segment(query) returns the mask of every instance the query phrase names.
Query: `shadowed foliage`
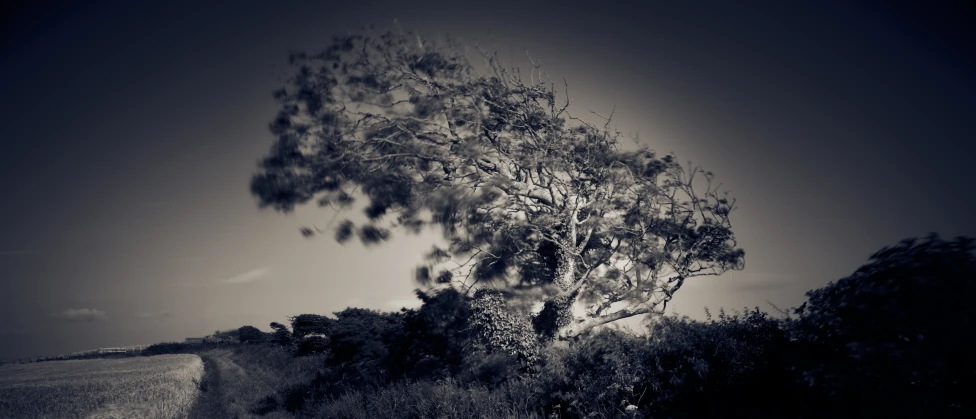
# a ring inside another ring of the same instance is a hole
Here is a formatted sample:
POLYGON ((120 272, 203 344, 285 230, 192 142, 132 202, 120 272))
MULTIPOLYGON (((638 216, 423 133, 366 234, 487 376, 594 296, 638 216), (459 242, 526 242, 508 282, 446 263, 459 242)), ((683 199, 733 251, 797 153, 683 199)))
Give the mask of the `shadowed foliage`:
POLYGON ((705 322, 677 316, 658 316, 648 323, 645 335, 603 328, 567 341, 548 342, 531 331, 533 326, 500 290, 481 290, 469 296, 453 288, 417 293, 423 306, 390 314, 355 307, 336 313, 334 318, 304 313, 291 319, 296 336, 290 349, 278 343, 246 344, 234 342, 157 344, 145 349, 144 354, 233 352, 238 359, 249 359, 266 380, 275 384, 241 405, 252 414, 279 417, 460 417, 658 418, 810 418, 974 417, 976 398, 969 390, 976 380, 976 342, 970 333, 976 314, 969 303, 976 294, 976 248, 972 239, 941 240, 934 235, 883 248, 852 275, 807 293, 808 301, 792 311, 778 310, 786 317, 773 317, 756 308, 728 314, 722 309, 715 319, 707 309, 705 322), (309 341, 319 345, 314 352, 301 349, 309 341))
POLYGON ((269 342, 281 346, 289 346, 293 343, 293 338, 292 334, 285 325, 275 322, 271 322, 269 326, 273 331, 269 339, 269 342))
POLYGON ((960 414, 973 409, 971 388, 976 384, 976 339, 971 332, 976 326, 976 308, 972 305, 976 292, 976 248, 972 239, 960 237, 946 242, 934 234, 924 239, 907 239, 894 246, 886 247, 871 256, 870 261, 850 276, 808 293, 809 301, 795 311, 799 318, 795 325, 796 338, 805 343, 806 359, 804 380, 830 405, 845 404, 858 411, 878 413, 881 408, 893 415, 936 416, 960 414))
POLYGON ((268 341, 268 335, 260 330, 253 326, 242 326, 237 332, 239 341, 242 343, 262 343, 268 341))

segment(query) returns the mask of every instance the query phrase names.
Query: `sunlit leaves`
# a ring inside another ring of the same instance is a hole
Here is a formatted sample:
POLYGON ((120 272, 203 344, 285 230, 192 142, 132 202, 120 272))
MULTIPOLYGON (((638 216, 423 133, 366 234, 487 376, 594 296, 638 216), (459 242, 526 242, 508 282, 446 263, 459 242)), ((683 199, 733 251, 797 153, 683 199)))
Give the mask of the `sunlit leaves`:
POLYGON ((532 326, 525 317, 512 310, 500 293, 484 289, 477 292, 471 302, 472 314, 470 322, 473 327, 489 346, 493 350, 499 350, 517 357, 526 366, 535 364, 539 356, 539 344, 532 326))

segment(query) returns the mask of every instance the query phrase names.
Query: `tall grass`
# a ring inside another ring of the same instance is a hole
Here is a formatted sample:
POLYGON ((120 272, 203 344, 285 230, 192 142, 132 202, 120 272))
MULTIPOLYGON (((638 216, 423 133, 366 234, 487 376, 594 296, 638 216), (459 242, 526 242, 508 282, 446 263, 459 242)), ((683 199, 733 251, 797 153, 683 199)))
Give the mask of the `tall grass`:
POLYGON ((43 417, 66 418, 184 418, 199 394, 198 386, 203 374, 203 363, 197 355, 161 355, 150 357, 56 361, 26 364, 11 364, 0 366, 0 418, 36 418, 43 417))
POLYGON ((282 408, 287 404, 285 400, 290 390, 311 381, 324 362, 320 356, 294 357, 288 350, 268 345, 240 345, 240 346, 207 350, 199 353, 207 362, 207 368, 214 368, 220 380, 219 395, 228 417, 260 417, 268 419, 295 417, 282 408))
POLYGON ((400 380, 377 388, 367 386, 330 396, 322 395, 317 387, 319 375, 327 369, 324 356, 317 355, 294 357, 289 350, 269 345, 240 345, 201 351, 206 364, 219 379, 219 391, 208 387, 204 392, 205 397, 221 397, 220 404, 228 417, 273 419, 303 417, 328 418, 527 418, 543 418, 542 410, 534 405, 538 392, 531 388, 532 383, 515 380, 492 389, 482 385, 466 385, 450 379, 437 382, 400 380))
POLYGON ((483 387, 464 388, 451 380, 434 383, 425 381, 417 382, 396 382, 386 387, 370 391, 353 391, 314 406, 306 412, 308 417, 323 418, 363 419, 372 418, 441 418, 528 419, 543 418, 542 412, 533 407, 529 389, 520 387, 516 382, 494 389, 483 387))

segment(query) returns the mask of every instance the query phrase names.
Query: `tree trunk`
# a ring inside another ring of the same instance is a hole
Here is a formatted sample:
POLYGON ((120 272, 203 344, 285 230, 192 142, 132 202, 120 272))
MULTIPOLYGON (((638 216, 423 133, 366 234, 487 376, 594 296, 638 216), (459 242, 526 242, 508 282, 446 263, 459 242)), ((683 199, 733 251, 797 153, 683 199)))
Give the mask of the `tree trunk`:
POLYGON ((622 319, 639 315, 650 313, 651 309, 645 307, 636 309, 622 309, 604 316, 578 321, 560 330, 558 336, 559 340, 565 340, 574 338, 598 326, 622 319))
POLYGON ((560 255, 556 269, 554 282, 562 292, 547 299, 544 303, 542 310, 533 317, 533 326, 537 334, 545 340, 553 339, 558 335, 559 331, 572 323, 574 319, 573 309, 579 293, 575 277, 575 258, 563 250, 560 255))

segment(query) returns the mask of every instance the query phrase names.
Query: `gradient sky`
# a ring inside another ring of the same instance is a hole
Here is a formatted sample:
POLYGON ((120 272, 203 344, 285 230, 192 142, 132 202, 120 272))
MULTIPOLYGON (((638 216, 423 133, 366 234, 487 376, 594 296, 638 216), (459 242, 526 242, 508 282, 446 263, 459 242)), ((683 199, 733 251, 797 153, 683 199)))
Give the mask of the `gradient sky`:
POLYGON ((4 6, 0 57, 0 309, 0 360, 104 347, 181 340, 247 324, 262 327, 300 313, 330 313, 351 306, 390 310, 414 303, 412 269, 434 238, 399 235, 384 246, 366 249, 356 242, 342 247, 327 237, 305 240, 297 229, 310 223, 327 224, 333 213, 305 207, 290 215, 258 210, 247 183, 274 138, 265 129, 277 110, 270 95, 289 74, 287 52, 325 47, 333 34, 344 34, 365 24, 388 29, 396 17, 405 29, 431 36, 445 34, 522 55, 527 48, 555 78, 565 76, 578 109, 607 113, 616 105, 615 123, 625 133, 637 133, 652 148, 705 166, 739 199, 732 225, 747 256, 745 270, 688 282, 669 307, 682 314, 703 318, 703 309, 799 305, 806 291, 850 274, 880 247, 934 231, 946 237, 976 234, 976 202, 972 171, 976 127, 976 12, 964 2, 946 2, 938 9, 850 2, 660 2, 637 6, 590 1, 549 8, 536 2, 489 2, 472 7, 463 2, 234 2, 205 6, 168 2, 146 5, 135 2, 34 2, 32 6, 4 6))

